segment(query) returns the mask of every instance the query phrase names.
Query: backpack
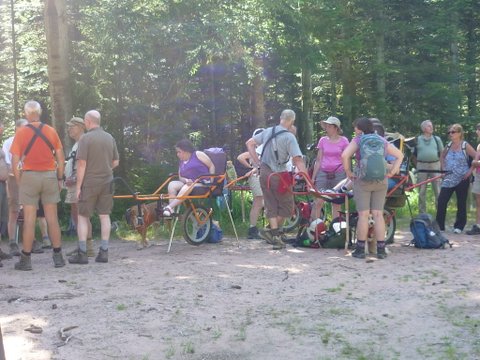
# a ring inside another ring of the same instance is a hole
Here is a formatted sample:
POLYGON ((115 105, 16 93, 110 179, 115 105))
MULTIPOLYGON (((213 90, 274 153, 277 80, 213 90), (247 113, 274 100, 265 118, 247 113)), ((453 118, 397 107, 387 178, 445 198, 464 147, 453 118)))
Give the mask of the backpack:
POLYGON ((360 149, 359 175, 360 180, 372 182, 375 181, 384 181, 387 171, 385 157, 385 144, 383 138, 376 134, 365 134, 361 136, 359 145, 360 149))
MULTIPOLYGON (((329 248, 342 249, 345 247, 346 235, 346 221, 342 218, 338 217, 333 219, 329 227, 324 236, 320 241, 321 248, 329 248)), ((352 233, 350 230, 349 245, 350 247, 352 244, 352 233)))
POLYGON ((418 248, 425 249, 437 249, 441 248, 444 249, 446 244, 452 247, 448 239, 441 234, 440 229, 437 223, 430 214, 420 214, 411 220, 410 225, 410 230, 412 233, 414 238, 411 242, 411 244, 418 248))

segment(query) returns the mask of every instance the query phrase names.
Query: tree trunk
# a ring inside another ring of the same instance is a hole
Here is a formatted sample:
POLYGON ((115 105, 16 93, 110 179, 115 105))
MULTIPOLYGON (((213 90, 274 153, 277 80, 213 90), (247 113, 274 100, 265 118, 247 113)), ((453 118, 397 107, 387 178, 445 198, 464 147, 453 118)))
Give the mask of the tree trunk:
POLYGON ((252 84, 251 106, 252 110, 251 129, 249 130, 253 130, 260 127, 266 127, 265 110, 264 92, 264 88, 265 82, 263 74, 264 66, 263 62, 263 58, 257 56, 254 60, 255 67, 256 69, 256 73, 253 79, 252 84))
POLYGON ((44 12, 47 45, 48 65, 49 91, 51 99, 52 115, 52 123, 58 132, 60 137, 65 139, 65 144, 70 144, 70 140, 65 130, 65 122, 71 118, 72 114, 72 100, 68 56, 69 43, 65 0, 46 0, 44 12))
POLYGON ((302 115, 300 118, 301 121, 297 124, 298 128, 298 136, 300 140, 300 144, 305 145, 311 143, 312 139, 313 129, 313 122, 312 115, 313 111, 312 88, 311 77, 312 73, 310 67, 304 63, 302 67, 302 115))
POLYGON ((475 18, 476 14, 471 12, 470 12, 465 20, 466 32, 466 48, 465 63, 467 82, 467 89, 466 93, 467 99, 467 105, 468 115, 471 117, 476 117, 477 113, 477 99, 478 95, 477 74, 477 63, 476 59, 478 58, 478 43, 476 23, 475 18))
POLYGON ((10 0, 11 23, 12 53, 13 77, 13 104, 14 110, 15 120, 19 118, 18 95, 18 84, 17 61, 16 37, 15 26, 15 17, 14 4, 14 0, 10 0))
POLYGON ((379 10, 379 28, 376 35, 376 56, 377 54, 376 64, 377 68, 376 75, 377 90, 376 101, 377 106, 376 113, 385 126, 386 126, 390 119, 386 119, 386 91, 385 68, 385 33, 383 23, 384 25, 384 15, 382 10, 379 10))

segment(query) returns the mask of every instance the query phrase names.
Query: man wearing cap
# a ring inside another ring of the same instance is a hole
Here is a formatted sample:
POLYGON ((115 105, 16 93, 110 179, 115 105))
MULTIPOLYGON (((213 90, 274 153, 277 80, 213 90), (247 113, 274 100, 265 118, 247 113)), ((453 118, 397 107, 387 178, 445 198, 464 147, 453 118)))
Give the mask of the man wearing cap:
POLYGON ((273 245, 273 249, 280 249, 285 248, 285 244, 281 238, 281 228, 285 218, 292 216, 294 205, 294 201, 291 184, 286 184, 281 180, 281 176, 285 175, 287 171, 286 164, 291 156, 294 165, 299 172, 306 173, 306 168, 303 160, 301 151, 296 138, 289 130, 294 123, 295 119, 295 111, 287 109, 281 112, 279 125, 271 127, 256 135, 247 141, 246 144, 253 163, 255 167, 260 168, 260 179, 261 187, 263 192, 266 215, 269 220, 270 229, 261 229, 260 236, 269 243, 273 245), (263 144, 264 150, 260 160, 256 152, 256 147, 263 144))
POLYGON ((84 117, 84 121, 87 133, 80 137, 76 158, 77 170, 76 193, 78 201, 78 225, 77 232, 79 240, 77 253, 68 259, 71 264, 88 264, 87 247, 88 221, 96 209, 100 219, 101 231, 101 242, 99 251, 95 261, 102 263, 108 263, 108 250, 111 227, 110 215, 113 205, 113 196, 111 186, 113 178, 113 169, 119 165, 119 156, 115 140, 109 133, 105 132, 101 126, 101 114, 95 110, 89 110, 84 117))
MULTIPOLYGON (((78 142, 86 130, 84 120, 79 117, 73 117, 67 124, 67 131, 70 138, 72 138, 75 142, 66 160, 65 173, 65 180, 64 184, 67 191, 65 199, 65 203, 70 205, 71 212, 70 217, 76 229, 78 228, 78 205, 77 207, 78 200, 76 194, 77 171, 76 160, 76 156, 78 148, 78 142)), ((92 237, 92 232, 90 220, 88 220, 87 251, 87 256, 92 257, 95 255, 92 237)), ((77 250, 74 251, 67 254, 69 256, 74 255, 77 250)))
MULTIPOLYGON (((321 125, 326 133, 326 136, 321 137, 317 146, 318 151, 312 175, 312 180, 314 180, 316 189, 320 191, 334 188, 338 183, 346 178, 345 170, 342 164, 341 157, 342 153, 349 143, 348 139, 342 135, 341 123, 338 118, 331 116, 326 119, 328 120, 321 121, 321 125)), ((324 200, 320 198, 316 198, 314 212, 312 217, 317 220, 320 216, 324 200)), ((340 209, 341 205, 337 204, 333 204, 333 219, 339 215, 337 213, 340 209)))
POLYGON ((42 110, 40 104, 35 101, 28 101, 24 107, 25 117, 29 123, 25 126, 18 129, 14 138, 10 151, 12 155, 12 168, 19 187, 19 201, 23 206, 24 215, 23 234, 23 248, 19 261, 15 265, 15 270, 31 270, 31 254, 34 237, 36 214, 39 200, 42 200, 49 233, 53 248, 53 261, 55 267, 63 267, 65 263, 61 250, 61 235, 57 212, 57 204, 60 200, 60 190, 64 176, 64 156, 62 144, 56 131, 53 127, 40 123, 40 117, 42 110))

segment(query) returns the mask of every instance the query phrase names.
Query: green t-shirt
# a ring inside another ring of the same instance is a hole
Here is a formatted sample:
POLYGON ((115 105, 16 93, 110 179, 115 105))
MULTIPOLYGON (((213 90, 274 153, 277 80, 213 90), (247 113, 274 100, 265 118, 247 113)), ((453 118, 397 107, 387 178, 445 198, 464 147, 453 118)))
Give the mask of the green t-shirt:
POLYGON ((439 160, 439 155, 443 150, 444 147, 441 139, 437 136, 433 135, 427 139, 423 134, 417 137, 416 153, 417 161, 424 162, 433 162, 439 160))

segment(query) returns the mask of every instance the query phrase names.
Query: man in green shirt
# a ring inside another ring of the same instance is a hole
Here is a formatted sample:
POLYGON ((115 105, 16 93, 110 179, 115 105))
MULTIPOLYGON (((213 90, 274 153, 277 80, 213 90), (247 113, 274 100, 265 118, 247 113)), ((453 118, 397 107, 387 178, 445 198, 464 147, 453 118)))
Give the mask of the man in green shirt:
MULTIPOLYGON (((417 183, 420 183, 439 175, 440 168, 440 155, 444 147, 441 139, 437 136, 433 134, 434 128, 431 120, 426 120, 421 123, 421 127, 423 134, 417 137, 417 142, 415 150, 417 175, 417 183)), ((419 186, 419 213, 427 213, 426 202, 426 197, 427 183, 419 186)), ((439 192, 439 180, 435 180, 431 182, 436 204, 439 192)))

